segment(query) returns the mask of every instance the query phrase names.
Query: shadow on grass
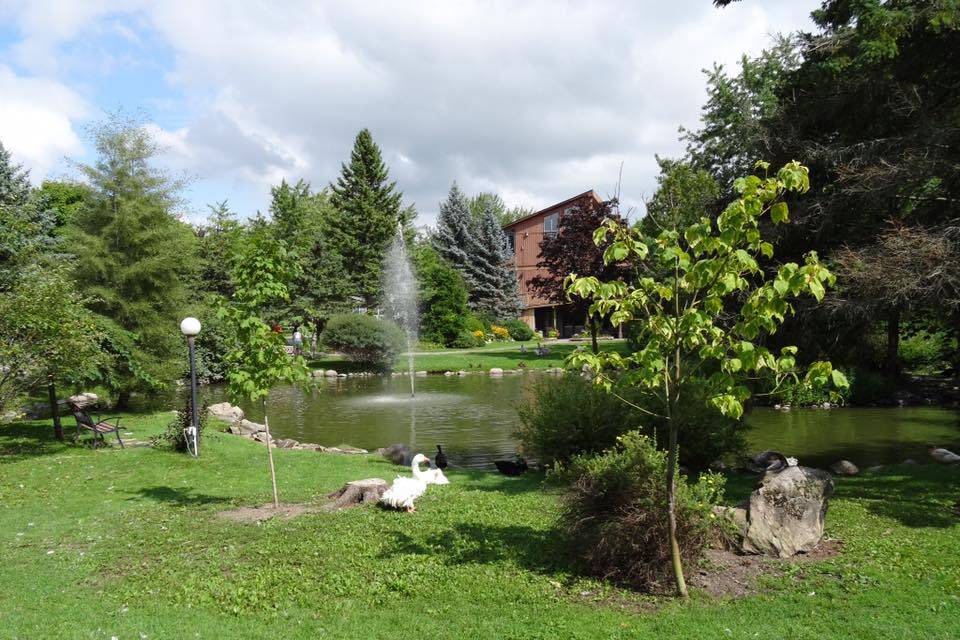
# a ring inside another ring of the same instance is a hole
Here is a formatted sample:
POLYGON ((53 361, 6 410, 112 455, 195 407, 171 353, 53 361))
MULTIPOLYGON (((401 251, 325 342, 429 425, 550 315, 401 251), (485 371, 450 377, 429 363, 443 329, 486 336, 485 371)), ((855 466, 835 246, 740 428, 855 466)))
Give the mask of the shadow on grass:
MULTIPOLYGON (((932 465, 894 465, 885 467, 879 471, 853 477, 834 476, 835 492, 832 500, 839 499, 858 502, 868 511, 875 515, 895 520, 904 526, 915 528, 948 528, 960 525, 960 520, 951 507, 960 500, 960 467, 943 467, 932 465)), ((750 493, 756 488, 759 475, 732 473, 726 475, 727 481, 724 503, 737 504, 749 498, 750 493)))
POLYGON ((960 520, 950 507, 960 499, 960 467, 939 467, 931 465, 901 465, 887 468, 879 472, 853 478, 835 478, 836 488, 835 497, 862 502, 867 510, 876 515, 893 519, 905 526, 917 528, 948 528, 960 525, 960 520))
POLYGON ((82 442, 74 444, 72 440, 74 433, 67 424, 63 424, 66 438, 63 443, 55 439, 52 425, 45 421, 21 421, 0 426, 0 464, 15 462, 33 457, 60 453, 69 448, 77 446, 81 446, 82 442))
POLYGON ((190 506, 231 502, 228 498, 197 493, 190 489, 179 489, 167 486, 156 486, 143 488, 133 492, 127 492, 136 497, 131 497, 130 500, 136 500, 140 498, 145 498, 156 501, 181 506, 190 506))
POLYGON ((391 532, 389 542, 380 557, 388 557, 398 554, 439 555, 445 565, 454 566, 465 564, 494 564, 511 563, 528 570, 539 573, 554 573, 558 571, 577 572, 576 568, 569 560, 563 537, 557 529, 542 530, 520 525, 501 526, 470 523, 457 523, 449 530, 427 537, 420 541, 402 532, 391 532))

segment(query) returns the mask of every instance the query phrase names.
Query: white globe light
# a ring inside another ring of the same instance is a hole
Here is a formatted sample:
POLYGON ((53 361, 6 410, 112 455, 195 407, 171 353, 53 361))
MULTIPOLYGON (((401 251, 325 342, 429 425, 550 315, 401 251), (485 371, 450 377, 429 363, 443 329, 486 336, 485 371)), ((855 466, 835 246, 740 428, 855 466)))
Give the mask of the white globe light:
POLYGON ((186 336, 190 337, 198 335, 201 329, 201 324, 198 319, 191 317, 187 317, 181 321, 180 326, 181 332, 186 336))

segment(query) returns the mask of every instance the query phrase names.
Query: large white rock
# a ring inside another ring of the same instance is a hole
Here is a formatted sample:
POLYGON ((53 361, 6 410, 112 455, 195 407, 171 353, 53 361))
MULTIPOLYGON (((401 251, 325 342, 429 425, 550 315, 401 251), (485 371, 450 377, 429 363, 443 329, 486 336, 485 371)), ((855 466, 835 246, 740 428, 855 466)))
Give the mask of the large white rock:
POLYGON ((489 375, 494 376, 502 376, 504 373, 503 369, 498 367, 494 367, 489 370, 489 375))
POLYGON ((830 466, 831 471, 836 475, 853 476, 859 473, 858 467, 853 463, 848 460, 841 460, 834 463, 830 466))
POLYGON ((822 538, 829 497, 833 494, 833 483, 831 475, 826 471, 798 466, 789 466, 780 471, 765 473, 761 481, 761 486, 752 493, 750 497, 742 549, 749 553, 772 555, 784 558, 814 549, 822 538))
POLYGON ((236 422, 244 419, 245 415, 242 409, 227 402, 223 402, 208 406, 208 413, 211 417, 230 422, 236 422))
POLYGON ((325 375, 327 377, 338 377, 338 372, 334 370, 326 370, 325 375))
POLYGON ((68 401, 73 404, 81 408, 94 405, 99 402, 99 398, 97 394, 90 392, 85 392, 69 397, 68 401))

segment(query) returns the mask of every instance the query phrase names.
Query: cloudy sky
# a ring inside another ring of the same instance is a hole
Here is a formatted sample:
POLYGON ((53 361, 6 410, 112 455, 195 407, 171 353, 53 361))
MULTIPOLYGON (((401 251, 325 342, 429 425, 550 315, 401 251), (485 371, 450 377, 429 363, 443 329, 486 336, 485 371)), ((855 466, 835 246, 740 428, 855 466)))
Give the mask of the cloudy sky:
POLYGON ((419 224, 432 224, 438 204, 454 179, 469 193, 485 190, 499 192, 508 204, 538 208, 593 187, 604 197, 614 192, 621 161, 623 165, 622 201, 634 207, 653 191, 656 172, 654 154, 678 155, 677 126, 695 127, 705 95, 702 69, 714 63, 735 64, 741 54, 765 48, 774 33, 810 29, 809 12, 819 4, 816 0, 744 0, 720 11, 708 0, 594 1, 287 2, 166 0, 0 1, 0 141, 32 171, 33 181, 70 174, 64 158, 89 159, 85 126, 117 108, 145 113, 165 149, 163 164, 197 178, 188 192, 184 215, 195 222, 206 215, 206 204, 225 199, 244 217, 266 208, 270 184, 303 177, 319 188, 334 178, 360 127, 370 128, 406 198, 420 210, 419 224))

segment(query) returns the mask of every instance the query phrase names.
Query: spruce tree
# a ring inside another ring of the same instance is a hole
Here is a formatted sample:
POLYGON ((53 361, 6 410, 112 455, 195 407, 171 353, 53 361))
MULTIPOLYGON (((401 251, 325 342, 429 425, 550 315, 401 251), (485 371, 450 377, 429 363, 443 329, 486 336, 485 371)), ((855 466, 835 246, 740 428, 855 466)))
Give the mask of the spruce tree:
POLYGON ((52 245, 56 219, 54 213, 41 202, 32 198, 28 171, 20 164, 14 162, 10 154, 0 142, 0 291, 8 289, 15 284, 19 270, 36 259, 38 254, 52 245))
POLYGON ((433 244, 438 253, 450 264, 461 273, 471 291, 478 286, 481 275, 477 259, 479 251, 474 235, 469 200, 454 181, 445 201, 440 204, 437 226, 433 239, 433 244))
POLYGON ((147 130, 141 126, 115 117, 93 131, 98 159, 92 164, 79 166, 92 188, 88 202, 77 214, 68 231, 70 246, 76 255, 75 275, 79 288, 91 300, 90 309, 108 318, 132 336, 134 351, 118 365, 117 387, 122 405, 140 382, 150 379, 171 380, 179 373, 182 363, 182 338, 176 327, 187 302, 186 283, 196 266, 196 240, 189 226, 178 219, 172 211, 181 185, 150 164, 158 151, 147 130))
POLYGON ((519 310, 519 295, 515 276, 506 263, 509 256, 505 238, 496 216, 495 202, 491 199, 480 199, 479 204, 480 209, 476 217, 471 211, 470 201, 454 182, 446 200, 441 203, 436 232, 433 239, 435 247, 444 259, 461 273, 468 285, 470 292, 469 305, 472 310, 496 320, 515 317, 519 310))
POLYGON ((520 311, 521 306, 517 279, 514 271, 507 262, 510 256, 508 243, 501 226, 494 201, 488 200, 482 207, 479 218, 476 222, 476 236, 480 246, 482 262, 486 270, 484 281, 488 283, 484 301, 489 313, 498 319, 509 319, 516 318, 520 311))
POLYGON ((336 211, 336 219, 331 228, 335 233, 334 239, 336 251, 343 258, 343 265, 349 284, 349 295, 362 297, 368 306, 375 306, 381 297, 382 280, 381 276, 382 264, 391 240, 396 232, 398 224, 408 225, 411 209, 401 209, 402 194, 389 179, 388 170, 382 159, 381 152, 368 129, 363 129, 357 134, 349 163, 342 164, 340 177, 331 186, 330 201, 336 211))

